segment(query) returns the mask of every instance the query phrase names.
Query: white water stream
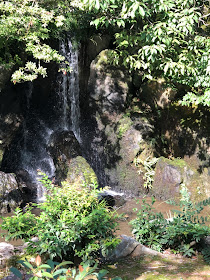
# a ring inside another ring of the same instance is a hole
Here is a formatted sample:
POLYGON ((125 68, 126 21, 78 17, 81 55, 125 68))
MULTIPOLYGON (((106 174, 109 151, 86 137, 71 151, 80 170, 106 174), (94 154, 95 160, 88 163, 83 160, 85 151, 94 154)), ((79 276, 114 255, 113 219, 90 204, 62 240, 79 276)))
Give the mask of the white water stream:
POLYGON ((42 117, 31 109, 31 102, 33 91, 33 84, 30 82, 26 95, 26 109, 25 118, 23 124, 23 143, 21 146, 19 168, 25 170, 28 174, 32 183, 36 184, 37 192, 37 201, 40 202, 44 200, 44 196, 45 190, 39 181, 37 181, 37 170, 41 170, 43 172, 50 178, 54 178, 56 169, 52 158, 49 152, 49 144, 52 134, 57 132, 61 133, 63 131, 72 131, 79 142, 80 142, 80 133, 79 122, 80 118, 79 97, 79 85, 78 62, 78 51, 74 48, 70 38, 68 38, 60 43, 60 52, 66 59, 70 68, 70 72, 62 73, 59 77, 57 83, 61 84, 58 94, 59 104, 61 104, 60 109, 56 108, 55 109, 56 116, 59 121, 52 125, 49 125, 49 123, 45 116, 42 117))
POLYGON ((79 95, 79 83, 78 60, 78 51, 73 45, 69 37, 64 41, 60 41, 60 51, 62 55, 66 58, 66 60, 69 64, 70 72, 67 72, 62 75, 62 91, 60 92, 63 103, 63 120, 62 124, 64 130, 72 130, 76 138, 80 143, 80 131, 79 124, 80 118, 79 95), (69 116, 70 118, 71 126, 69 123, 69 116), (70 116, 68 115, 70 110, 70 116))

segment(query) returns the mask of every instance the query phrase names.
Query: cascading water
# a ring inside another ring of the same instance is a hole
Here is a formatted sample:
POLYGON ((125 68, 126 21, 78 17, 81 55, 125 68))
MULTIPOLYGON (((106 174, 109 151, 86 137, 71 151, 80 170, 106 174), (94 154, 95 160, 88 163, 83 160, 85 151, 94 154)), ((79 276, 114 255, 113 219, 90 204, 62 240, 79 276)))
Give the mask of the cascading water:
POLYGON ((10 172, 25 172, 30 182, 34 185, 37 192, 37 200, 41 202, 44 198, 44 191, 42 186, 37 180, 37 171, 38 169, 45 173, 50 178, 54 178, 56 169, 50 151, 51 138, 65 131, 72 131, 79 142, 80 136, 79 120, 80 116, 79 103, 79 88, 78 65, 78 51, 73 46, 69 37, 65 40, 60 43, 60 53, 65 56, 66 60, 69 64, 71 71, 66 73, 59 74, 57 84, 60 89, 47 100, 50 103, 44 104, 44 108, 33 103, 33 98, 36 99, 36 92, 37 88, 31 83, 26 84, 25 90, 24 113, 24 119, 21 130, 8 151, 3 169, 10 172), (58 97, 54 96, 58 93, 58 97))
POLYGON ((31 183, 36 185, 37 189, 37 197, 38 203, 44 199, 44 189, 41 183, 37 179, 37 170, 41 170, 48 175, 49 179, 53 177, 55 173, 55 167, 52 159, 47 150, 47 144, 53 131, 52 129, 48 128, 44 121, 40 119, 31 107, 31 101, 33 90, 33 84, 29 83, 28 91, 26 91, 26 109, 25 118, 23 122, 23 147, 20 147, 20 151, 19 168, 26 171, 30 179, 31 183))
POLYGON ((60 93, 61 98, 63 105, 63 118, 62 125, 64 130, 71 130, 74 134, 78 141, 80 142, 80 129, 79 124, 80 118, 79 95, 79 83, 78 60, 78 50, 73 45, 69 37, 67 37, 66 41, 60 41, 60 50, 61 54, 65 57, 70 69, 70 74, 68 71, 63 73, 61 83, 62 85, 60 93), (69 103, 70 105, 70 116, 69 114, 69 103), (69 117, 71 118, 69 122, 69 117))

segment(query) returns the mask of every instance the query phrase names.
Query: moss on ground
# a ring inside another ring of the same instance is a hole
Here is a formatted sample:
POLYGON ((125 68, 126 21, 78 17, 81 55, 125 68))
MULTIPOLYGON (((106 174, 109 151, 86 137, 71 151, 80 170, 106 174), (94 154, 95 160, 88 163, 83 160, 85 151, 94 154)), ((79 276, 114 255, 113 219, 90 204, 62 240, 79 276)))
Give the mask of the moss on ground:
POLYGON ((166 258, 148 256, 137 259, 129 259, 123 260, 118 262, 113 265, 107 265, 103 267, 109 271, 108 277, 113 277, 118 276, 125 280, 163 280, 201 280, 210 279, 210 266, 206 264, 203 260, 201 256, 199 256, 192 258, 186 258, 170 254, 166 254, 166 258))

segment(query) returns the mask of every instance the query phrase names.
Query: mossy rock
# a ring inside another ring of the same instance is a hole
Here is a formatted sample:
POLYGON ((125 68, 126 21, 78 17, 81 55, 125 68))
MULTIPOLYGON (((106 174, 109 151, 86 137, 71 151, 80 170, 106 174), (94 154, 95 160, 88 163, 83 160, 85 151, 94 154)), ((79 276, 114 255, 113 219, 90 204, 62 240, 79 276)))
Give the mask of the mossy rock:
POLYGON ((95 183, 97 183, 97 178, 95 173, 91 167, 85 159, 81 156, 77 156, 69 161, 68 168, 67 177, 65 181, 71 184, 80 185, 84 183, 88 185, 95 183))
POLYGON ((191 195, 191 199, 196 202, 201 201, 204 199, 208 198, 208 194, 207 189, 204 184, 200 174, 196 170, 192 168, 182 159, 175 158, 173 160, 161 157, 156 165, 153 186, 151 193, 158 198, 163 200, 167 200, 169 199, 178 202, 180 198, 180 187, 182 183, 187 187, 191 195))
POLYGON ((111 112, 109 113, 117 112, 121 112, 125 108, 127 97, 129 93, 132 80, 130 74, 125 71, 125 69, 113 66, 110 62, 111 61, 110 54, 110 50, 102 50, 99 54, 92 62, 90 68, 90 74, 88 84, 88 89, 89 95, 91 99, 91 106, 97 106, 101 112, 111 112))

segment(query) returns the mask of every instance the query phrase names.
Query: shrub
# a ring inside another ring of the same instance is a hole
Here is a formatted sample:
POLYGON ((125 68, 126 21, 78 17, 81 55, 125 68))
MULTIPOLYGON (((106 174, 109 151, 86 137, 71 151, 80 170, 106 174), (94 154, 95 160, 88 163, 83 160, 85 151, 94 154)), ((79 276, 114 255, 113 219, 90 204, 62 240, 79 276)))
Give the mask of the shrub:
MULTIPOLYGON (((19 261, 23 267, 27 269, 28 271, 27 275, 28 274, 32 275, 30 279, 28 280, 46 280, 50 279, 71 280, 81 280, 85 279, 85 277, 94 275, 98 280, 102 280, 107 279, 103 277, 108 273, 108 271, 104 270, 98 271, 100 272, 95 272, 96 268, 96 264, 93 268, 88 265, 82 265, 84 266, 79 265, 79 269, 73 268, 66 268, 67 265, 72 264, 69 261, 60 263, 54 262, 51 260, 47 260, 47 264, 43 264, 42 265, 40 256, 38 255, 35 260, 35 264, 33 265, 29 262, 27 260, 23 261, 19 261)), ((25 279, 23 274, 17 269, 13 266, 10 270, 19 278, 21 279, 25 279)), ((116 277, 111 280, 123 280, 119 277, 116 277)), ((90 280, 94 280, 89 278, 88 278, 90 280)))
POLYGON ((27 253, 41 254, 47 254, 52 259, 57 259, 68 258, 68 260, 73 260, 75 256, 79 257, 85 262, 94 262, 99 255, 99 249, 105 250, 114 247, 119 241, 114 237, 114 233, 116 225, 115 218, 115 214, 107 208, 104 201, 99 202, 97 197, 99 192, 97 189, 97 185, 93 184, 90 187, 84 186, 77 187, 72 185, 64 184, 62 188, 55 187, 45 175, 41 180, 47 190, 46 199, 43 203, 37 206, 42 210, 39 216, 32 215, 32 207, 27 207, 25 214, 21 209, 17 209, 14 216, 3 218, 2 228, 8 231, 7 240, 14 238, 21 238, 30 243, 27 249, 27 253), (37 236, 38 240, 36 243, 31 240, 32 236, 37 236))
POLYGON ((153 197, 151 205, 147 203, 143 200, 143 204, 140 210, 137 214, 137 218, 131 221, 133 232, 137 240, 143 244, 152 247, 152 248, 160 251, 164 249, 170 248, 175 252, 179 252, 186 256, 190 256, 195 253, 196 246, 202 239, 210 234, 210 229, 205 224, 206 218, 200 217, 198 215, 205 206, 210 204, 210 198, 204 201, 197 204, 192 203, 188 192, 186 187, 183 184, 180 191, 181 195, 180 205, 180 211, 174 210, 174 217, 168 221, 164 218, 162 213, 155 213, 153 206, 155 200, 153 197))

